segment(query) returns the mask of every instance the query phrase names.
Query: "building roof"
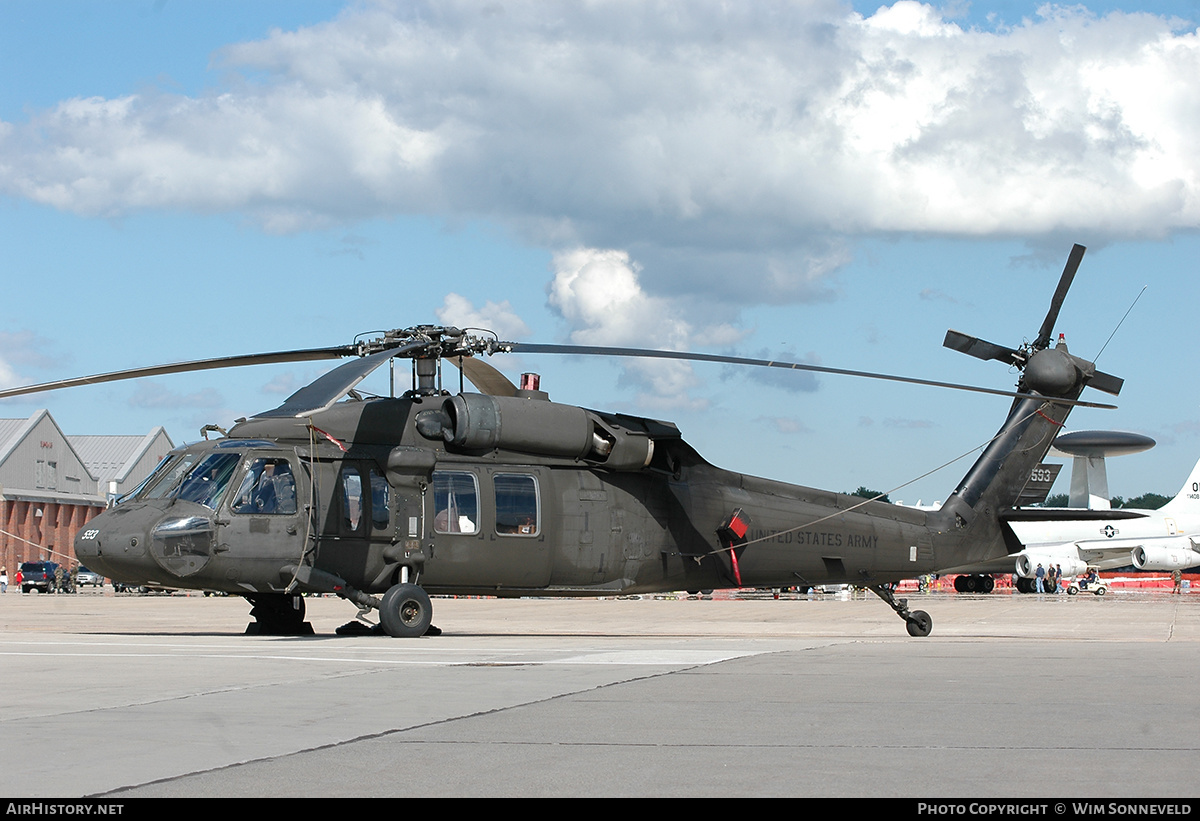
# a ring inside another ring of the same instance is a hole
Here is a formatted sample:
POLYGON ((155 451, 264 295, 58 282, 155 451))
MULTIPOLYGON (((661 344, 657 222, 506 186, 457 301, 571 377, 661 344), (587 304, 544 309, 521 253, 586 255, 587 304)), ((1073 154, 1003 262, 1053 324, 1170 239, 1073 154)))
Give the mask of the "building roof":
POLYGON ((145 436, 131 435, 87 435, 67 437, 72 447, 93 477, 103 483, 113 480, 124 481, 138 461, 160 436, 166 437, 167 443, 172 442, 161 425, 145 436))
MULTIPOLYGON (((124 482, 151 448, 163 442, 169 451, 174 445, 163 427, 157 427, 145 435, 102 435, 68 436, 62 432, 47 409, 39 409, 26 419, 0 419, 0 466, 4 463, 44 420, 48 420, 62 437, 66 446, 93 482, 100 482, 99 488, 112 481, 124 482)), ((41 490, 19 491, 11 486, 2 489, 6 498, 18 493, 45 495, 41 490)), ((64 497, 69 494, 58 493, 64 497)))
POLYGON ((30 430, 34 428, 43 416, 48 416, 49 412, 45 409, 41 409, 34 412, 31 416, 21 419, 0 419, 0 462, 4 461, 21 442, 30 430))

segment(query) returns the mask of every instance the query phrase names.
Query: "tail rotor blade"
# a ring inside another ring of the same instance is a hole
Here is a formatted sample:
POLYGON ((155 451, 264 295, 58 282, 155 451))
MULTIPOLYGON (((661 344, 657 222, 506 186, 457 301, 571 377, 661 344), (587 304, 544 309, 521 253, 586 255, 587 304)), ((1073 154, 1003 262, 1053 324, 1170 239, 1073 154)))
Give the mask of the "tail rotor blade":
POLYGON ((976 337, 952 330, 948 330, 944 342, 944 347, 964 353, 983 360, 997 360, 1011 365, 1019 360, 1019 352, 1013 349, 985 341, 976 337))
POLYGON ((1104 372, 1096 371, 1093 376, 1088 379, 1088 386, 1104 391, 1113 395, 1118 395, 1123 386, 1123 379, 1104 372))
POLYGON ((1055 293, 1053 297, 1049 311, 1042 325, 1037 338, 1033 345, 1034 350, 1039 350, 1049 347, 1050 342, 1060 309, 1084 255, 1086 248, 1076 243, 1072 249, 1055 293))

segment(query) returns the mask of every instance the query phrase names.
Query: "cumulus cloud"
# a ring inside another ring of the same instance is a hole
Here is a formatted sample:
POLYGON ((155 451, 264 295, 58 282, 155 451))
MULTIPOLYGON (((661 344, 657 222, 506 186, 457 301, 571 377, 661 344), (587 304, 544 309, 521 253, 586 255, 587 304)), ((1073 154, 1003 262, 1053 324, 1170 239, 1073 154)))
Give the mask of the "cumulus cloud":
POLYGON ((529 337, 531 332, 528 326, 516 312, 508 300, 497 303, 489 300, 481 308, 476 308, 470 300, 456 293, 448 293, 445 298, 442 306, 434 311, 440 323, 464 328, 483 329, 494 331, 500 339, 515 341, 529 337))
POLYGON ((24 380, 19 377, 17 373, 12 367, 4 358, 0 357, 0 388, 18 387, 23 384, 24 380))
MULTIPOLYGON (((685 319, 679 303, 646 293, 640 282, 640 267, 623 250, 579 248, 556 254, 553 260, 554 277, 548 287, 548 304, 568 323, 570 341, 580 345, 685 350, 706 346, 731 344, 743 334, 726 323, 698 329, 685 319)), ((637 388, 642 402, 659 408, 702 407, 707 403, 688 394, 699 382, 688 362, 653 359, 625 359, 622 381, 637 388)))
MULTIPOLYGON (((930 5, 904 0, 864 17, 831 0, 779 0, 740 4, 695 0, 651 4, 619 2, 381 2, 353 6, 330 22, 226 47, 218 57, 232 79, 200 96, 154 93, 67 100, 20 123, 0 123, 0 191, 84 215, 115 216, 150 208, 252 213, 267 230, 288 231, 396 214, 454 215, 498 221, 545 247, 622 248, 646 265, 644 285, 657 295, 707 295, 742 304, 828 298, 822 279, 846 260, 848 239, 901 232, 966 236, 1042 236, 1064 231, 1102 239, 1154 236, 1200 226, 1200 144, 1193 138, 1200 116, 1200 37, 1154 15, 1113 13, 1099 17, 1078 6, 1045 6, 1036 18, 995 30, 964 29, 930 5)), ((586 327, 596 334, 621 332, 615 322, 586 327)))

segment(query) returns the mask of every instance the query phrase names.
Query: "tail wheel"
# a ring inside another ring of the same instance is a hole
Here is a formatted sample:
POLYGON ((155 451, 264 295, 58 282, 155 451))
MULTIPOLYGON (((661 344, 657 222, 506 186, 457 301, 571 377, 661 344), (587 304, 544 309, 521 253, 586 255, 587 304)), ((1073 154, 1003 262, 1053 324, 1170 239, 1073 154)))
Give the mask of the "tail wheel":
POLYGON ((420 586, 403 583, 392 586, 384 595, 380 607, 380 620, 384 629, 390 636, 398 638, 411 638, 423 636, 429 629, 432 619, 432 606, 428 595, 420 586))

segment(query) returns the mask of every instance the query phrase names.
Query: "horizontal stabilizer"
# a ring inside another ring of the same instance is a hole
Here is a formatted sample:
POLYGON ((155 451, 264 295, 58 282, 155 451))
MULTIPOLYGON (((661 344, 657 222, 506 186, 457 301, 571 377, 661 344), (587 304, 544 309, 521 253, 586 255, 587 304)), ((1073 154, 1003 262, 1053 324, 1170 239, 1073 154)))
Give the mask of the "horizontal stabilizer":
POLYGON ((1000 512, 999 517, 1002 521, 1012 522, 1017 521, 1042 522, 1065 521, 1109 521, 1147 518, 1147 513, 1130 510, 1112 509, 1063 508, 1012 508, 1000 512))

